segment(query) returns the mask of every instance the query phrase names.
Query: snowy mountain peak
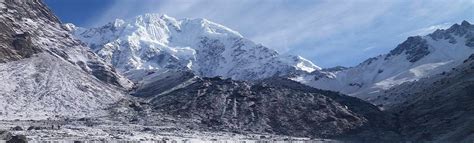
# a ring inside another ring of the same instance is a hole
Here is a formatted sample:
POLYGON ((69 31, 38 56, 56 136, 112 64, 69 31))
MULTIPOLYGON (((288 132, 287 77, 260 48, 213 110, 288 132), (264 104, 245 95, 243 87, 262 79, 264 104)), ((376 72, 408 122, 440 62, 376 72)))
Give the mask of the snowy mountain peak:
POLYGON ((471 25, 468 21, 464 21, 460 24, 462 25, 456 24, 452 25, 451 27, 445 30, 441 30, 439 29, 434 32, 433 33, 428 35, 430 37, 434 40, 438 41, 439 40, 448 40, 449 43, 454 44, 458 43, 461 38, 461 42, 463 42, 462 38, 467 40, 463 43, 467 46, 470 47, 474 47, 474 25, 471 25))
POLYGON ((456 24, 455 24, 448 29, 446 30, 449 32, 454 34, 458 36, 465 36, 465 34, 472 32, 472 31, 474 28, 474 26, 469 23, 470 22, 464 21, 460 24, 462 25, 456 24))
POLYGON ((274 50, 270 49, 245 38, 239 33, 229 28, 205 19, 182 19, 178 20, 163 14, 144 14, 128 20, 118 20, 97 28, 71 31, 80 39, 85 42, 99 55, 108 62, 113 65, 121 72, 134 77, 141 77, 136 74, 144 74, 148 70, 164 70, 168 69, 191 70, 197 75, 208 77, 219 76, 242 80, 250 80, 301 72, 311 72, 321 69, 307 60, 298 56, 283 56, 274 50))
POLYGON ((124 23, 125 25, 125 21, 121 19, 116 19, 113 23, 113 27, 122 27, 123 25, 124 23))
POLYGON ((447 71, 456 66, 462 64, 464 60, 468 58, 474 51, 474 26, 465 21, 460 24, 455 24, 449 28, 444 30, 438 30, 426 36, 416 36, 410 37, 388 53, 386 54, 371 58, 367 60, 355 67, 334 71, 327 71, 331 76, 321 78, 317 74, 310 76, 307 75, 294 78, 293 79, 318 88, 336 91, 355 96, 372 102, 383 103, 381 95, 387 90, 402 83, 415 81, 422 78, 429 77, 433 75, 447 71))
POLYGON ((315 65, 310 61, 300 56, 296 56, 288 55, 290 56, 286 56, 288 62, 289 62, 288 64, 292 65, 296 65, 296 68, 299 70, 305 71, 309 73, 323 69, 318 66, 315 65))
POLYGON ((461 24, 461 26, 467 26, 465 27, 472 26, 468 21, 464 20, 463 20, 461 24))

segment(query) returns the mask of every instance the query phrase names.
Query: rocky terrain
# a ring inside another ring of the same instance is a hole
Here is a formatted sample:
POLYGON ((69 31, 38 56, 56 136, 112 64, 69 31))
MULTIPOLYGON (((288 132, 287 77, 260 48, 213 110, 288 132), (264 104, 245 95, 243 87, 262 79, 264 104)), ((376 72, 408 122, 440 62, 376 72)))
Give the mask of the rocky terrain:
POLYGON ((473 88, 473 27, 467 20, 446 30, 438 30, 429 35, 410 37, 389 53, 368 60, 355 67, 348 68, 340 67, 322 69, 300 56, 284 56, 275 51, 246 39, 237 32, 216 23, 203 19, 177 19, 161 14, 147 14, 128 20, 117 20, 101 27, 86 29, 69 24, 62 24, 40 0, 0 0, 0 131, 0 140, 27 141, 173 141, 184 142, 260 140, 271 141, 293 141, 370 142, 472 142, 474 138, 472 128, 473 88))
MULTIPOLYGON (((336 138, 346 134, 350 134, 356 130, 361 132, 365 131, 374 133, 376 129, 381 132, 379 137, 374 135, 370 138, 383 138, 390 135, 397 135, 390 130, 394 129, 394 124, 390 122, 390 116, 381 112, 378 108, 359 99, 332 92, 315 89, 284 78, 277 78, 267 79, 255 82, 234 81, 230 79, 210 78, 190 78, 192 81, 186 80, 178 88, 165 91, 152 96, 142 96, 142 94, 137 94, 138 97, 148 97, 149 103, 153 111, 167 114, 176 117, 193 119, 192 124, 186 125, 194 128, 218 131, 226 131, 240 133, 270 133, 286 135, 314 137, 321 138, 336 138)), ((143 95, 148 95, 145 91, 143 95)))

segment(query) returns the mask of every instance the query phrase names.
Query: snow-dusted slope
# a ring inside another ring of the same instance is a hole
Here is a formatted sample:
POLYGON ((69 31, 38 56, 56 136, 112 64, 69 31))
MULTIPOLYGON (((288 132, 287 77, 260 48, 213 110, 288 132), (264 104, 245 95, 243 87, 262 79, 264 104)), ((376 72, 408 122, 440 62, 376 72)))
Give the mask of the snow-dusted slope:
POLYGON ((127 88, 131 87, 130 81, 117 74, 112 67, 107 65, 96 55, 78 41, 62 27, 59 21, 40 0, 11 0, 2 2, 0 17, 0 119, 39 119, 60 116, 72 116, 77 117, 95 115, 112 103, 124 98, 123 87, 127 88))
POLYGON ((409 81, 413 81, 449 70, 459 65, 474 52, 474 26, 464 20, 461 25, 456 24, 446 30, 438 30, 431 34, 426 36, 420 36, 410 37, 398 46, 388 54, 382 55, 369 59, 355 67, 336 71, 330 71, 330 77, 316 77, 313 75, 306 75, 293 77, 294 80, 319 88, 338 91, 364 99, 373 102, 377 102, 374 100, 382 100, 378 95, 383 94, 383 91, 395 86, 409 81))
POLYGON ((47 53, 41 53, 34 57, 6 63, 0 65, 0 99, 0 119, 5 119, 9 120, 18 119, 44 119, 49 117, 62 116, 82 117, 87 116, 96 116, 107 112, 100 111, 106 108, 111 104, 116 102, 125 97, 121 90, 105 84, 71 64, 47 53))
POLYGON ((259 79, 269 77, 276 75, 283 75, 294 72, 310 72, 321 69, 309 61, 298 56, 284 56, 280 55, 275 51, 253 42, 245 38, 237 32, 218 24, 209 21, 205 19, 185 19, 179 20, 165 15, 153 14, 145 14, 129 20, 117 20, 101 27, 89 29, 79 28, 71 24, 66 25, 78 37, 89 45, 95 52, 122 72, 132 77, 138 77, 133 74, 144 74, 143 70, 180 69, 190 69, 198 75, 207 77, 220 76, 236 79, 259 79))
POLYGON ((400 132, 409 140, 416 142, 421 142, 424 140, 430 140, 436 142, 474 142, 474 132, 471 131, 474 124, 474 94, 474 53, 468 59, 464 60, 462 64, 448 71, 427 78, 423 78, 417 81, 405 83, 386 91, 383 101, 392 103, 386 106, 388 112, 392 112, 398 116, 398 120, 401 127, 400 132))

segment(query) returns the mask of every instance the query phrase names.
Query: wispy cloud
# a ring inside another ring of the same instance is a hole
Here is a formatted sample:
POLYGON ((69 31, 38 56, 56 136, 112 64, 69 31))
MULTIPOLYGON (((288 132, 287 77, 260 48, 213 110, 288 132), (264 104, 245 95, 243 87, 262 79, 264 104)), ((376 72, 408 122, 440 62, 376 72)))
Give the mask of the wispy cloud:
POLYGON ((413 35, 411 36, 416 35, 423 35, 421 36, 429 34, 439 29, 446 29, 453 25, 455 23, 444 23, 442 24, 433 25, 431 26, 422 28, 411 31, 401 34, 402 36, 413 35))
POLYGON ((421 0, 417 1, 403 0, 392 1, 386 0, 300 0, 296 1, 292 0, 139 0, 115 0, 113 6, 106 12, 91 20, 91 25, 102 24, 115 18, 128 18, 145 13, 163 13, 178 18, 206 18, 229 27, 241 33, 245 36, 257 42, 283 53, 297 54, 308 58, 316 63, 325 67, 337 65, 354 65, 367 58, 389 51, 409 35, 425 34, 437 28, 443 28, 447 25, 464 20, 474 20, 474 0, 456 0, 452 1, 438 0, 421 0))

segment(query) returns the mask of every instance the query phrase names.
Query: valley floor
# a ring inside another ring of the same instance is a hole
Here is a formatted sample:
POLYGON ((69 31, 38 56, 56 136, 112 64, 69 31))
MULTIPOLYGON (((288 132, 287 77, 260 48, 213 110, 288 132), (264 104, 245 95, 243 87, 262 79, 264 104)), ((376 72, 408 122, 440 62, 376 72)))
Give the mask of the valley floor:
POLYGON ((10 132, 15 135, 24 135, 28 138, 29 142, 57 141, 62 142, 87 141, 135 141, 158 142, 164 141, 167 142, 243 142, 263 142, 261 141, 279 142, 338 142, 337 141, 325 139, 315 139, 291 137, 265 134, 240 134, 225 132, 210 132, 196 131, 166 126, 147 126, 132 124, 126 124, 115 121, 99 119, 79 119, 75 120, 40 120, 18 121, 0 120, 0 130, 5 130, 10 132))

